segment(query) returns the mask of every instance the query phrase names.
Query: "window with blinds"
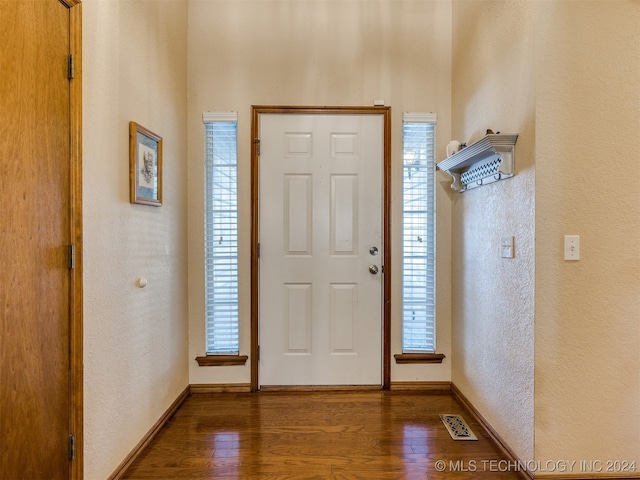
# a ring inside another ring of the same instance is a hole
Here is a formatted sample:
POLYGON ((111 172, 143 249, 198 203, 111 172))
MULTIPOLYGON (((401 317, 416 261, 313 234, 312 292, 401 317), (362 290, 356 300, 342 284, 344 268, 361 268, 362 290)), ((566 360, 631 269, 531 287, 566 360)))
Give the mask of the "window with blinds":
POLYGON ((435 114, 405 113, 403 117, 403 188, 402 267, 402 345, 403 353, 435 353, 435 347, 435 140, 436 118, 435 114))
POLYGON ((203 115, 205 131, 205 275, 206 355, 239 354, 238 283, 237 151, 237 114, 208 112, 203 115))

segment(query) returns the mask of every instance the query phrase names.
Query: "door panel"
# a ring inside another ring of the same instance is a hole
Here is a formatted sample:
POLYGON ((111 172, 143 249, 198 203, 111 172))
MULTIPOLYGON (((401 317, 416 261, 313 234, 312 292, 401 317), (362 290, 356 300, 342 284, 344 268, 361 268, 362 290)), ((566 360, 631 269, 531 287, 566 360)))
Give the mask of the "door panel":
POLYGON ((375 264, 381 272, 382 255, 371 256, 368 249, 374 245, 382 252, 382 229, 383 117, 379 115, 315 114, 261 114, 260 119, 260 201, 259 228, 260 232, 259 321, 260 352, 259 385, 381 385, 382 379, 382 275, 370 273, 368 265, 375 264))
POLYGON ((70 343, 70 275, 68 267, 68 246, 71 242, 70 214, 70 89, 67 77, 67 59, 69 54, 70 16, 68 9, 57 0, 26 2, 0 0, 0 4, 2 77, 0 84, 0 111, 3 117, 3 127, 0 136, 0 295, 0 459, 0 478, 48 479, 69 478, 68 438, 70 425, 70 343))
POLYGON ((284 233, 283 237, 286 242, 285 251, 287 255, 312 255, 311 247, 312 229, 311 193, 312 191, 311 175, 296 175, 284 174, 284 181, 285 196, 284 200, 285 216, 284 233))

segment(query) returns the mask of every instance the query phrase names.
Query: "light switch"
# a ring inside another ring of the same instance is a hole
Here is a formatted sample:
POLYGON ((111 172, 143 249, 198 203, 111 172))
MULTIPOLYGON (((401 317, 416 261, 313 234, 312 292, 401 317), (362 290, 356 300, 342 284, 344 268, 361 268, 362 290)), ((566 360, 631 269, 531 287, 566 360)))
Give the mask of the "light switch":
POLYGON ((580 259, 580 235, 564 235, 564 260, 572 261, 576 261, 580 259))
POLYGON ((501 258, 514 258, 514 239, 513 235, 508 237, 501 237, 501 258))

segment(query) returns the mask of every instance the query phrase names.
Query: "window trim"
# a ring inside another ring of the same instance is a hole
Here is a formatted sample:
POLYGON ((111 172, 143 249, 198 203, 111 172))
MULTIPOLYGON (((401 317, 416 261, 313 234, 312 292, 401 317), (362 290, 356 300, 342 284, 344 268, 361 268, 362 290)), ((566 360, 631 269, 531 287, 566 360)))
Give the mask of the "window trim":
MULTIPOLYGON (((445 357, 443 354, 435 353, 436 345, 435 292, 433 294, 433 309, 432 313, 433 319, 433 351, 427 349, 405 348, 404 311, 404 306, 402 310, 401 345, 402 353, 394 355, 397 364, 412 363, 441 363, 445 357)), ((402 193, 404 201, 405 189, 404 173, 405 163, 405 136, 404 132, 406 123, 426 123, 433 124, 434 128, 433 149, 434 152, 433 157, 428 159, 427 168, 431 168, 435 171, 435 128, 437 124, 437 114, 428 113, 404 112, 402 120, 403 138, 402 152, 403 162, 403 174, 402 193)), ((426 274, 432 279, 435 289, 435 283, 436 279, 435 272, 435 176, 431 186, 431 192, 433 204, 433 212, 427 220, 427 228, 431 228, 431 236, 427 235, 432 243, 432 248, 427 247, 427 262, 430 256, 433 263, 433 272, 430 274, 427 270, 426 274)), ((405 237, 405 211, 403 205, 402 228, 403 235, 402 246, 402 255, 403 259, 402 264, 402 301, 404 305, 405 297, 405 237)))
POLYGON ((205 229, 205 332, 205 356, 198 356, 196 360, 200 366, 211 366, 244 365, 248 357, 240 355, 240 342, 238 304, 239 291, 238 268, 239 257, 238 252, 238 221, 237 217, 238 203, 238 183, 237 128, 237 112, 204 112, 202 118, 205 129, 205 150, 204 154, 205 172, 205 183, 204 187, 205 197, 204 215, 205 229), (237 349, 215 352, 209 350, 207 329, 209 324, 207 303, 209 298, 206 292, 209 286, 207 279, 207 244, 210 240, 207 222, 208 211, 207 204, 207 197, 210 193, 208 170, 209 159, 207 150, 207 125, 214 123, 235 123, 235 163, 228 164, 235 167, 235 191, 231 194, 235 196, 235 245, 230 246, 235 249, 235 293, 236 299, 235 326, 237 334, 237 349))
POLYGON ((195 359, 199 366, 240 366, 245 365, 248 359, 248 355, 207 355, 203 356, 199 356, 195 359))
POLYGON ((434 353, 403 353, 401 354, 395 354, 394 358, 397 364, 421 364, 442 363, 446 357, 444 354, 434 353))

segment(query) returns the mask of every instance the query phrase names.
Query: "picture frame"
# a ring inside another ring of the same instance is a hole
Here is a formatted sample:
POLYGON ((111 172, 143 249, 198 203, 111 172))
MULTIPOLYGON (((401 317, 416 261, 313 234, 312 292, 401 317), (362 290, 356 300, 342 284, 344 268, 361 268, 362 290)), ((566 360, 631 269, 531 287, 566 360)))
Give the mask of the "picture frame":
POLYGON ((154 206, 162 206, 162 137, 135 122, 130 121, 130 203, 154 206))

